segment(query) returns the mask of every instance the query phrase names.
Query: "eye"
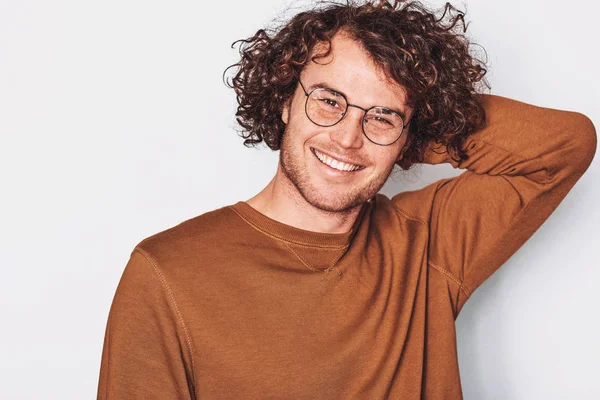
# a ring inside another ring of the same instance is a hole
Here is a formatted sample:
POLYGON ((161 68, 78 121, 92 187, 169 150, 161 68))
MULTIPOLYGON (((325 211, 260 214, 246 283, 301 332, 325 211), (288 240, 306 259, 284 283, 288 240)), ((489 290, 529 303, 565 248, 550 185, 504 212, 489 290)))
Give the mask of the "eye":
POLYGON ((325 103, 327 105, 333 107, 338 107, 339 105, 339 103, 335 100, 327 98, 324 98, 320 100, 325 103))
POLYGON ((394 126, 394 124, 392 122, 385 118, 378 116, 369 116, 366 118, 366 122, 373 121, 390 126, 394 126))
POLYGON ((381 117, 375 117, 374 119, 377 121, 384 123, 388 125, 393 125, 389 120, 381 117))
POLYGON ((391 110, 381 107, 377 107, 369 110, 365 117, 366 123, 371 122, 373 125, 383 129, 394 129, 399 128, 403 125, 402 119, 398 114, 391 110))

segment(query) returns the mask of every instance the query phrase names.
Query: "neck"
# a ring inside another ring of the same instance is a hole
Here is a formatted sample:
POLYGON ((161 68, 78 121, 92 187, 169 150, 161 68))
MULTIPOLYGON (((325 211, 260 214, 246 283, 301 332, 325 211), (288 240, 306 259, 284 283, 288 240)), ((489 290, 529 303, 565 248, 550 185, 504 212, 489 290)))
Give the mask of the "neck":
POLYGON ((361 205, 346 211, 334 212, 323 210, 308 203, 293 184, 289 181, 278 167, 276 175, 263 190, 245 202, 255 209, 268 217, 284 224, 305 230, 323 233, 345 233, 350 231, 360 212, 361 205))

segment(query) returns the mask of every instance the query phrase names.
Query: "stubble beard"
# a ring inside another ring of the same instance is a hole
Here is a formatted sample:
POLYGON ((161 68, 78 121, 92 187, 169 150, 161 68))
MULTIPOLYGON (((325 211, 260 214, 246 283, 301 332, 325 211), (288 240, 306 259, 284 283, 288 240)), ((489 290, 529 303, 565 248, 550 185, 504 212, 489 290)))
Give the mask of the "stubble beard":
POLYGON ((298 145, 296 150, 289 139, 293 134, 287 125, 282 140, 279 157, 279 164, 284 176, 294 189, 301 195, 304 200, 312 206, 326 212, 348 212, 358 207, 378 193, 385 183, 393 168, 393 164, 383 173, 366 184, 359 187, 355 186, 349 187, 347 191, 343 193, 333 193, 325 189, 320 190, 315 188, 307 171, 303 164, 304 158, 302 148, 298 145))

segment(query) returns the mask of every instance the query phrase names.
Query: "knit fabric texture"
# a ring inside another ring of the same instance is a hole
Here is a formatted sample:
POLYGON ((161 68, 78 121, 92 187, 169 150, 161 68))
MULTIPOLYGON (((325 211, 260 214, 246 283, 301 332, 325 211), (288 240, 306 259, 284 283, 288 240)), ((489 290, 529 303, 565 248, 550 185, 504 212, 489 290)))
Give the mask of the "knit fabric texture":
POLYGON ((596 131, 590 119, 580 113, 540 107, 496 95, 482 95, 488 122, 465 143, 469 159, 459 164, 439 149, 425 153, 425 164, 449 163, 466 171, 458 176, 440 180, 419 190, 402 192, 390 198, 380 193, 364 204, 352 230, 338 235, 301 230, 269 218, 242 201, 202 214, 142 240, 134 248, 117 287, 107 323, 99 377, 98 399, 462 399, 454 322, 471 294, 498 269, 531 237, 562 201, 589 166, 596 151, 596 131))

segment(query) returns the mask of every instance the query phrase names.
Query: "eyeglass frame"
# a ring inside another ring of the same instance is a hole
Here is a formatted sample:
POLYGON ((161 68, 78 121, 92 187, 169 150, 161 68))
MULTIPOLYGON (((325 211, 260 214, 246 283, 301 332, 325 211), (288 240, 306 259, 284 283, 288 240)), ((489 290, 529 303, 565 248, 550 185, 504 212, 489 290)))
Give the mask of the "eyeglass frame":
POLYGON ((315 125, 323 127, 329 127, 334 126, 343 120, 346 115, 347 115, 348 107, 354 107, 364 111, 361 121, 361 126, 364 136, 371 142, 380 146, 389 146, 397 142, 401 138, 404 131, 410 122, 411 118, 405 123, 403 117, 397 112, 386 107, 380 106, 373 106, 367 109, 357 105, 349 103, 344 94, 330 88, 322 87, 316 87, 308 93, 300 79, 298 81, 306 97, 305 106, 305 113, 308 119, 315 125), (366 120, 365 117, 370 110, 375 108, 381 108, 397 114, 400 118, 402 122, 402 128, 400 134, 395 140, 388 144, 381 144, 374 141, 367 136, 364 126, 366 120), (342 97, 346 103, 346 107, 340 119, 336 122, 330 125, 325 125, 319 124, 312 120, 308 113, 308 101, 312 93, 317 90, 328 90, 342 97))

